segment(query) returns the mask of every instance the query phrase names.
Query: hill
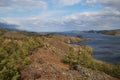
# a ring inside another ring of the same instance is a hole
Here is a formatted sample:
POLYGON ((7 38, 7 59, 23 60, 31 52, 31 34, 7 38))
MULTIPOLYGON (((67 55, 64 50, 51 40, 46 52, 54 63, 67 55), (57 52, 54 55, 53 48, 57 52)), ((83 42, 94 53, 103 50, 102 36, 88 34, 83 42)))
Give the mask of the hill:
POLYGON ((120 30, 106 30, 102 31, 98 31, 98 33, 106 34, 107 35, 111 35, 120 36, 120 30))
POLYGON ((87 31, 85 32, 92 33, 99 33, 103 34, 108 35, 120 36, 120 29, 115 29, 117 30, 97 30, 99 31, 93 30, 87 31))
POLYGON ((10 30, 4 29, 0 29, 0 79, 3 80, 119 80, 120 70, 120 65, 112 65, 92 58, 92 53, 93 51, 91 47, 85 45, 81 45, 69 44, 72 42, 77 42, 84 41, 85 39, 78 37, 69 36, 57 34, 51 34, 41 35, 37 33, 28 32, 22 31, 10 30))

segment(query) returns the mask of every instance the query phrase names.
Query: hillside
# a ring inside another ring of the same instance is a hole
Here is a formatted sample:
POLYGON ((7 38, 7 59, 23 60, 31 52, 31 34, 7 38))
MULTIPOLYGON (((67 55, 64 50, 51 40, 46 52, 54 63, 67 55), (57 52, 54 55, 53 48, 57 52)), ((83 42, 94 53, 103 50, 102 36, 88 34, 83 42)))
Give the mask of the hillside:
POLYGON ((105 34, 110 35, 120 36, 120 30, 109 30, 108 31, 104 31, 101 33, 105 34))
POLYGON ((98 31, 98 33, 100 33, 108 35, 120 36, 120 30, 105 30, 103 31, 98 31))
POLYGON ((120 80, 117 78, 120 78, 120 65, 112 65, 92 58, 92 53, 93 51, 91 47, 85 45, 81 45, 69 44, 72 42, 77 42, 84 41, 85 39, 77 37, 63 35, 57 34, 52 34, 40 35, 37 33, 32 33, 28 32, 2 29, 0 29, 0 80, 120 80))

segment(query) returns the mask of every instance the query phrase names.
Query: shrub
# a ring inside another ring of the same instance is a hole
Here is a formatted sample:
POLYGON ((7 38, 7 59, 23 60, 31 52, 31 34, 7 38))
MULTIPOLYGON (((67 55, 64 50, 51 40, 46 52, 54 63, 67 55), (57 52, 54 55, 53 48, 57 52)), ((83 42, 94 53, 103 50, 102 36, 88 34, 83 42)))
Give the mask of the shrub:
POLYGON ((22 69, 26 66, 30 64, 31 62, 28 56, 30 53, 32 51, 42 45, 41 38, 38 36, 29 36, 27 37, 26 37, 19 39, 10 38, 0 37, 1 38, 0 41, 0 80, 18 80, 20 77, 20 69, 22 69))
POLYGON ((90 68, 94 70, 97 70, 105 72, 105 73, 110 75, 114 77, 120 78, 120 64, 114 65, 109 64, 104 62, 101 62, 97 60, 93 59, 91 53, 92 55, 92 48, 91 50, 88 46, 88 50, 87 47, 83 46, 85 47, 81 46, 80 50, 77 52, 75 52, 73 48, 71 48, 69 49, 69 53, 66 55, 64 57, 62 61, 65 63, 69 64, 71 68, 72 66, 74 70, 74 67, 77 65, 81 65, 85 67, 90 68))
POLYGON ((4 67, 3 68, 0 72, 0 79, 3 80, 18 80, 20 77, 19 71, 16 69, 4 67))
POLYGON ((23 63, 25 66, 31 64, 31 62, 30 58, 26 57, 23 62, 23 63))

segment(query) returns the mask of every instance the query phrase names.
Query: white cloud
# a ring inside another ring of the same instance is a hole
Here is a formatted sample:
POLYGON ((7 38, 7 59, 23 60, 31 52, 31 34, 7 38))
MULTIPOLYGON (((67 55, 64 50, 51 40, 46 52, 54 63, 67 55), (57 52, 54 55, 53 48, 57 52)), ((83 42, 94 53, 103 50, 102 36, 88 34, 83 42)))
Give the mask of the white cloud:
POLYGON ((57 25, 60 26, 68 27, 69 29, 69 27, 74 29, 78 28, 79 29, 85 30, 86 29, 108 29, 119 28, 120 22, 119 24, 120 18, 120 11, 114 9, 114 10, 107 9, 106 11, 106 9, 101 11, 100 11, 84 12, 76 14, 74 14, 70 16, 66 16, 59 19, 54 19, 52 25, 57 26, 57 25))
POLYGON ((98 29, 98 30, 103 29, 108 29, 119 28, 120 22, 120 11, 119 11, 115 9, 108 8, 100 11, 83 12, 71 15, 61 17, 57 18, 53 17, 52 16, 60 12, 61 11, 53 12, 47 12, 47 14, 44 14, 44 13, 38 16, 34 16, 32 17, 11 19, 11 18, 6 19, 7 22, 12 24, 15 23, 16 23, 21 26, 19 27, 17 28, 20 29, 21 29, 33 31, 33 30, 36 31, 36 30, 39 31, 47 31, 51 30, 51 31, 55 29, 59 31, 60 30, 64 29, 69 30, 69 29, 73 30, 77 29, 78 30, 83 30, 98 29))
POLYGON ((120 11, 120 0, 98 0, 98 2, 100 2, 103 6, 113 8, 119 9, 120 11))
POLYGON ((74 5, 80 3, 82 1, 80 0, 58 0, 59 4, 59 5, 64 6, 74 5))
POLYGON ((45 0, 10 0, 1 0, 0 2, 0 6, 2 10, 2 7, 12 7, 10 8, 19 7, 26 7, 30 8, 31 7, 35 7, 43 8, 43 9, 47 7, 47 3, 49 2, 54 3, 54 7, 58 5, 62 6, 62 7, 75 5, 76 4, 86 3, 91 5, 99 2, 101 5, 102 7, 103 8, 97 11, 87 11, 83 12, 73 13, 73 15, 61 16, 57 16, 56 18, 56 15, 60 15, 64 13, 64 11, 62 10, 54 10, 48 11, 46 10, 40 13, 39 15, 26 17, 15 17, 13 18, 11 17, 3 19, 8 23, 12 24, 14 23, 18 25, 20 25, 21 26, 17 28, 20 29, 40 31, 44 30, 50 30, 55 29, 53 30, 68 29, 68 30, 71 29, 83 30, 88 29, 108 29, 119 28, 120 24, 120 4, 120 0, 85 0, 87 1, 79 0, 58 0, 58 2, 55 0, 49 0, 51 1, 45 0))
POLYGON ((88 0, 85 2, 89 5, 95 4, 97 1, 98 0, 88 0))
POLYGON ((47 3, 43 1, 27 0, 0 0, 0 7, 7 7, 11 8, 18 7, 24 8, 25 7, 33 7, 46 8, 47 7, 47 3))

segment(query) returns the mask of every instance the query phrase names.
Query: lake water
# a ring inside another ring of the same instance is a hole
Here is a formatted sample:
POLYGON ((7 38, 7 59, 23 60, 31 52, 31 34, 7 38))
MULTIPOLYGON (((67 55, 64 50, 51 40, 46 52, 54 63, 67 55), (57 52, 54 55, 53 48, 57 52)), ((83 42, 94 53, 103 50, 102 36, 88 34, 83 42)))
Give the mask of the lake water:
POLYGON ((92 40, 80 42, 78 43, 74 43, 77 44, 82 44, 91 46, 93 49, 94 50, 93 57, 99 60, 100 60, 110 63, 114 64, 120 62, 120 36, 114 36, 101 34, 93 33, 85 33, 79 32, 81 33, 75 32, 71 32, 67 33, 64 33, 64 34, 76 36, 82 36, 84 38, 92 38, 92 40))
POLYGON ((79 34, 79 35, 85 38, 92 38, 92 40, 82 42, 76 44, 83 44, 91 46, 94 50, 94 52, 93 57, 100 60, 110 63, 114 64, 118 62, 120 62, 120 36, 115 36, 107 35, 92 33, 83 33, 79 34))

